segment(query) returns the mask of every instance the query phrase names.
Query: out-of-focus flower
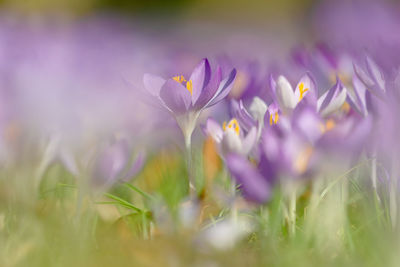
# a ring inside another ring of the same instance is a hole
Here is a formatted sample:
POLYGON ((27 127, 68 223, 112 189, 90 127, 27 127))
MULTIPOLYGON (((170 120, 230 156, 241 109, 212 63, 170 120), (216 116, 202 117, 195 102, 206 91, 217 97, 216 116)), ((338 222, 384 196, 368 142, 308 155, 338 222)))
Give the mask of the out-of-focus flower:
POLYGON ((238 102, 232 99, 231 106, 233 116, 237 118, 239 122, 243 127, 246 132, 249 132, 253 127, 257 127, 257 135, 256 140, 258 141, 260 137, 262 130, 264 126, 264 118, 268 108, 267 104, 259 97, 254 97, 251 103, 248 111, 244 106, 242 100, 238 102))
POLYGON ((272 89, 274 93, 274 97, 276 101, 279 105, 281 110, 286 113, 292 111, 303 98, 307 100, 309 104, 315 104, 317 98, 316 91, 316 85, 312 77, 308 74, 303 75, 300 80, 296 86, 294 91, 292 87, 288 80, 283 76, 279 76, 276 82, 270 83, 274 86, 272 89))
POLYGON ((227 156, 226 164, 232 176, 240 187, 243 195, 246 199, 256 203, 263 203, 267 202, 270 198, 272 189, 271 188, 275 178, 275 170, 271 164, 263 158, 262 158, 257 166, 252 165, 247 159, 241 156, 233 154, 227 156))
POLYGON ((107 187, 119 181, 126 181, 136 175, 141 169, 144 163, 144 153, 138 153, 135 158, 131 158, 132 153, 131 152, 128 143, 124 138, 113 142, 102 149, 96 156, 94 163, 92 175, 92 182, 94 186, 103 187, 107 187))
POLYGON ((371 58, 367 56, 365 62, 366 60, 366 71, 357 64, 354 64, 354 69, 355 73, 359 79, 363 82, 366 87, 371 93, 380 98, 384 97, 385 91, 386 91, 385 80, 383 73, 378 66, 371 58))
POLYGON ((321 115, 322 116, 324 117, 336 111, 342 107, 345 103, 347 96, 347 91, 338 77, 336 84, 330 89, 323 94, 318 100, 317 105, 317 109, 321 115))
POLYGON ((208 118, 205 125, 202 128, 206 135, 212 137, 217 146, 219 154, 223 157, 229 153, 234 153, 242 155, 246 155, 250 153, 256 142, 256 127, 253 126, 248 132, 246 137, 240 127, 239 122, 235 118, 230 120, 227 124, 225 121, 221 127, 213 118, 208 118))

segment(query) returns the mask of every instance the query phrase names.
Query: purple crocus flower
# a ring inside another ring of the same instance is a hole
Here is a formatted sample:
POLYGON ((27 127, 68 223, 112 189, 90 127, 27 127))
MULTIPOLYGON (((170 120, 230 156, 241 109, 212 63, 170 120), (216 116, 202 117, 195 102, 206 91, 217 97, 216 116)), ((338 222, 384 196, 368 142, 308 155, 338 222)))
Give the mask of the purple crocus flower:
POLYGON ((195 68, 188 79, 181 75, 166 79, 150 74, 145 74, 143 79, 145 87, 151 95, 158 98, 162 106, 166 108, 175 118, 182 131, 185 138, 185 144, 190 146, 191 135, 196 125, 197 119, 200 115, 201 111, 216 104, 226 97, 232 88, 236 73, 234 68, 225 79, 222 78, 222 71, 219 67, 213 72, 207 59, 203 59, 195 68))

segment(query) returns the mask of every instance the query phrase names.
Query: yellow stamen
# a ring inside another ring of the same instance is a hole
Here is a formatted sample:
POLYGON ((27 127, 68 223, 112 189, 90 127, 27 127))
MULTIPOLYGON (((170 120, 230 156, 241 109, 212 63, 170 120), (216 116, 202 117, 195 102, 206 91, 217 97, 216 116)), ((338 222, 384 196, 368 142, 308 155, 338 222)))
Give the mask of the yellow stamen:
POLYGON ((299 84, 299 93, 300 93, 299 97, 299 101, 301 101, 304 96, 304 93, 308 91, 310 89, 308 88, 304 88, 304 84, 303 82, 299 84))
POLYGON ((279 116, 278 112, 275 113, 274 124, 278 124, 277 123, 279 119, 279 116))
POLYGON ((179 76, 174 76, 172 79, 180 83, 182 83, 186 81, 183 75, 177 75, 179 76))
POLYGON ((222 127, 225 132, 227 126, 229 129, 233 129, 238 136, 240 132, 240 127, 238 122, 234 117, 232 120, 231 119, 227 125, 225 121, 222 126, 222 127))
POLYGON ((278 120, 279 120, 279 116, 278 112, 275 112, 275 114, 270 114, 270 119, 269 121, 270 125, 277 124, 278 120))
POLYGON ((226 121, 224 121, 222 127, 225 132, 226 129, 226 123, 227 125, 226 121))
POLYGON ((193 94, 192 90, 193 92, 193 85, 192 80, 190 80, 186 83, 186 87, 187 89, 190 93, 192 95, 193 94))
POLYGON ((171 78, 177 82, 183 84, 181 83, 186 82, 186 88, 190 93, 192 96, 193 89, 193 85, 192 80, 187 81, 184 77, 183 75, 177 75, 179 76, 175 76, 171 78))
POLYGON ((307 169, 309 162, 313 152, 313 148, 311 146, 307 146, 306 148, 302 150, 296 159, 294 163, 294 167, 296 171, 300 174, 304 173, 307 169))

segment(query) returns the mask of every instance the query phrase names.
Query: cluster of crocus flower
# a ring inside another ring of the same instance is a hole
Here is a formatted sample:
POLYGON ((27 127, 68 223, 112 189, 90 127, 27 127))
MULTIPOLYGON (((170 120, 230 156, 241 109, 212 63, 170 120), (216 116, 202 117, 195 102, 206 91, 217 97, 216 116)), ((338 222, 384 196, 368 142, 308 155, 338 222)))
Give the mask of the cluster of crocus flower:
POLYGON ((249 200, 264 204, 271 196, 271 188, 284 180, 305 180, 317 177, 322 163, 334 156, 351 161, 357 158, 362 151, 368 150, 368 138, 373 126, 371 103, 385 98, 386 82, 380 68, 370 57, 366 57, 366 68, 359 66, 359 61, 354 59, 353 69, 336 64, 344 58, 346 63, 353 59, 347 54, 336 58, 326 46, 317 46, 317 58, 310 55, 301 68, 309 66, 310 71, 302 75, 294 88, 284 75, 271 75, 265 81, 265 86, 258 86, 255 95, 252 99, 236 99, 228 96, 231 89, 235 87, 236 70, 232 70, 223 80, 221 68, 212 69, 207 59, 202 60, 190 76, 176 75, 166 80, 157 76, 146 74, 144 78, 144 84, 149 93, 158 99, 161 104, 176 120, 185 138, 186 145, 190 146, 191 136, 196 126, 200 113, 205 109, 216 104, 225 98, 230 104, 229 117, 222 121, 209 117, 202 126, 203 133, 212 139, 219 155, 224 161, 232 176, 240 186, 243 194, 249 200), (312 72, 316 66, 323 66, 315 79, 312 72), (324 85, 331 82, 330 89, 318 86, 317 79, 324 85), (336 82, 332 81, 332 74, 336 74, 336 82))

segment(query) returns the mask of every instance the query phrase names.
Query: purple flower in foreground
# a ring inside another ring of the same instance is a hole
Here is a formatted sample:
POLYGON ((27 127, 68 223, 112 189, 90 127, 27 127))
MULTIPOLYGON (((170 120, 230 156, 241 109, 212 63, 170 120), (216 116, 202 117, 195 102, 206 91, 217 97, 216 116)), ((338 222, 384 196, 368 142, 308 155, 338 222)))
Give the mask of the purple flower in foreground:
POLYGON ((229 170, 233 177, 240 186, 243 196, 248 200, 257 203, 261 204, 267 202, 271 195, 271 189, 274 177, 275 177, 274 171, 269 163, 264 161, 262 157, 260 163, 256 166, 252 165, 247 159, 235 154, 231 154, 227 156, 226 164, 229 170))
POLYGON ((213 72, 207 59, 203 59, 195 68, 189 78, 180 75, 166 79, 154 75, 148 74, 144 74, 144 84, 149 93, 158 98, 160 102, 175 118, 182 131, 185 138, 186 145, 190 145, 190 141, 191 135, 196 125, 197 119, 203 109, 210 107, 218 103, 229 94, 236 76, 236 71, 234 68, 225 79, 222 78, 222 71, 219 67, 213 72))

